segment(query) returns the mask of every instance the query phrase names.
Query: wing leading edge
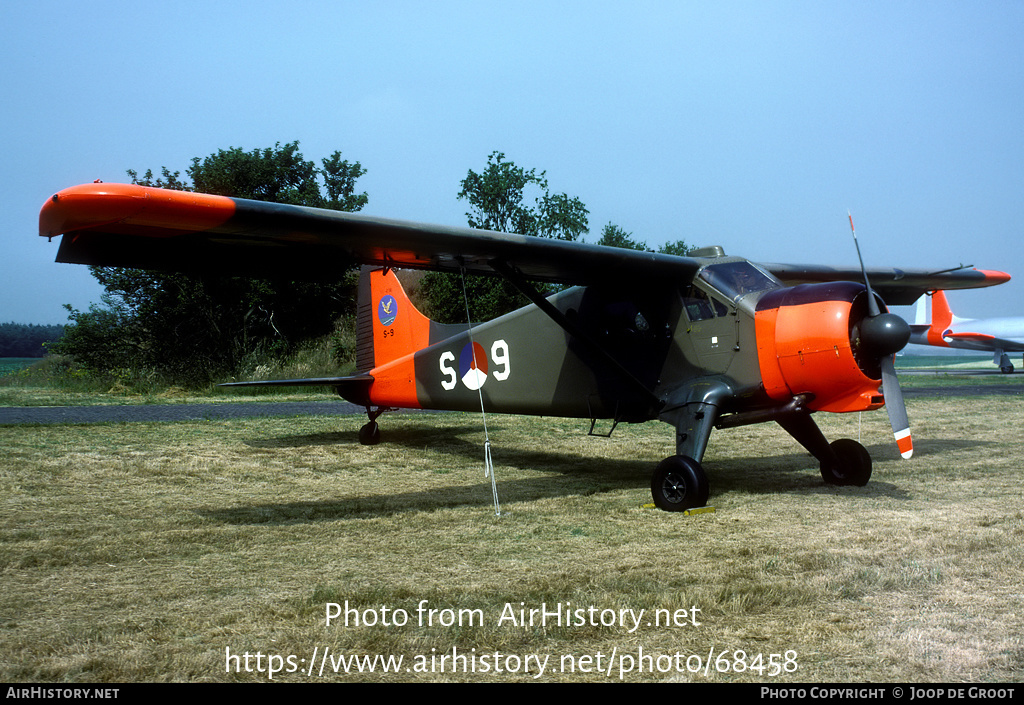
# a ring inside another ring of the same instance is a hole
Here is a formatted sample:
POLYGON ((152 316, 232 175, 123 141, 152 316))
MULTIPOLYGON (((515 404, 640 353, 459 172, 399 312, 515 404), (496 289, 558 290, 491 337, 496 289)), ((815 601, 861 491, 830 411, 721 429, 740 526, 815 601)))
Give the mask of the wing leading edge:
POLYGON ((660 276, 690 279, 700 265, 696 260, 661 254, 464 228, 430 225, 322 209, 128 185, 99 183, 73 187, 53 195, 40 212, 40 236, 63 236, 57 262, 245 275, 282 276, 293 279, 332 277, 352 261, 374 265, 484 274, 495 274, 491 262, 505 262, 531 280, 586 284, 633 273, 640 277, 660 276))
MULTIPOLYGON (((1010 275, 998 271, 967 269, 937 273, 919 269, 869 268, 867 272, 873 289, 884 299, 887 305, 911 305, 925 292, 946 289, 964 289, 988 287, 1009 281, 1010 275)), ((763 264, 767 270, 788 285, 837 281, 863 282, 863 274, 859 268, 842 268, 817 265, 763 264)))
MULTIPOLYGON (((203 273, 310 279, 332 278, 353 262, 383 266, 495 275, 495 266, 511 267, 530 280, 576 284, 588 284, 627 279, 640 283, 652 280, 688 282, 707 260, 466 228, 432 225, 329 210, 122 184, 93 183, 68 188, 52 196, 40 211, 40 235, 50 238, 63 234, 56 261, 92 265, 132 267, 203 273)), ((925 291, 993 286, 1009 279, 1005 273, 976 270, 933 273, 922 270, 868 269, 872 285, 890 306, 913 303, 925 291)), ((862 280, 860 268, 837 268, 813 265, 766 264, 762 266, 788 285, 814 282, 862 280)))

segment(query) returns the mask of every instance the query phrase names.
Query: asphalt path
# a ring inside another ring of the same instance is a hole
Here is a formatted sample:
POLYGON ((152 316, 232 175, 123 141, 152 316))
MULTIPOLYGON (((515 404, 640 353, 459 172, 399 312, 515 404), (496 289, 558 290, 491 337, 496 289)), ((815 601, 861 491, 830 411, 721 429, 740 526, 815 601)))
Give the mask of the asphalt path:
POLYGON ((905 398, 919 398, 933 396, 963 396, 967 397, 991 395, 1020 397, 1024 395, 1024 385, 1016 384, 985 384, 983 385, 958 385, 927 387, 903 387, 903 394, 905 398))
POLYGON ((262 402, 195 404, 109 405, 52 407, 0 407, 0 425, 25 424, 63 424, 149 422, 168 422, 198 420, 217 420, 262 417, 281 417, 319 415, 342 415, 365 414, 365 408, 343 401, 313 401, 309 402, 262 402))
MULTIPOLYGON (((928 375, 939 376, 954 376, 958 377, 969 376, 1010 376, 995 368, 985 369, 974 369, 952 370, 948 368, 897 368, 897 374, 900 376, 924 376, 928 375)), ((1021 374, 1019 370, 1012 374, 1021 374)))
MULTIPOLYGON (((151 422, 169 422, 199 420, 217 420, 264 417, 287 417, 317 415, 364 415, 364 407, 341 401, 260 402, 197 404, 107 405, 52 407, 0 407, 0 425, 35 424, 73 424, 151 422)), ((933 396, 960 396, 1005 395, 1017 397, 1024 396, 1024 384, 962 384, 930 387, 903 387, 904 396, 909 399, 933 396)))

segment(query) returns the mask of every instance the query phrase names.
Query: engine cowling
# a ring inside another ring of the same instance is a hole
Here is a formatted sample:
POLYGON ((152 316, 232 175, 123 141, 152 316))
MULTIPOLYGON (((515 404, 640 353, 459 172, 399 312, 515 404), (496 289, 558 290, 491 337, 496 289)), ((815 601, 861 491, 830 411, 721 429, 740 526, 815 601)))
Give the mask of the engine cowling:
POLYGON ((759 366, 766 393, 775 400, 787 400, 798 394, 811 396, 806 408, 816 411, 844 412, 877 409, 885 403, 880 391, 882 359, 903 348, 910 336, 909 326, 899 317, 889 313, 880 304, 881 314, 873 317, 868 314, 867 291, 864 285, 851 281, 801 285, 769 291, 758 301, 755 319, 759 366))

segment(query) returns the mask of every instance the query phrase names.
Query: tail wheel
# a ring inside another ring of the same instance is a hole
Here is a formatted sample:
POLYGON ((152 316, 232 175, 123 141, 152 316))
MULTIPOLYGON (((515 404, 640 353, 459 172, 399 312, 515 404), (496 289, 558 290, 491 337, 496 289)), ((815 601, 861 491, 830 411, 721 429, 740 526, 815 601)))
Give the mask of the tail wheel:
POLYGON ((361 427, 359 431, 359 442, 363 445, 375 445, 379 443, 381 439, 381 433, 378 425, 375 421, 371 421, 361 427))
POLYGON ((872 470, 872 462, 869 452, 859 443, 851 439, 838 439, 829 445, 834 452, 838 462, 822 462, 820 466, 821 475, 826 484, 841 486, 863 486, 867 484, 870 478, 872 470))
POLYGON ((654 502, 660 509, 667 511, 681 511, 706 505, 709 494, 709 485, 702 466, 695 460, 687 456, 676 455, 665 459, 656 468, 653 474, 651 485, 654 502))

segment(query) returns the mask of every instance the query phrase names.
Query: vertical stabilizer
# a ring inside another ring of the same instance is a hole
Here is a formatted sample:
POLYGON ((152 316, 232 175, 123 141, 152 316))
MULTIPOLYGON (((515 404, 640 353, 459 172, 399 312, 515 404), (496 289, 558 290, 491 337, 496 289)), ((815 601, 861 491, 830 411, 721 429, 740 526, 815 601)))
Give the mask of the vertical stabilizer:
POLYGON ((430 339, 431 321, 416 308, 406 294, 393 270, 385 270, 377 267, 363 266, 359 278, 357 326, 357 370, 365 372, 410 354, 429 345, 430 339))
POLYGON ((917 302, 915 312, 915 319, 914 324, 917 326, 929 326, 927 311, 927 302, 930 297, 928 296, 921 296, 917 302))
POLYGON ((953 316, 944 292, 939 290, 932 295, 931 314, 931 323, 927 334, 929 344, 942 347, 949 347, 943 338, 944 333, 948 330, 953 321, 953 316))

